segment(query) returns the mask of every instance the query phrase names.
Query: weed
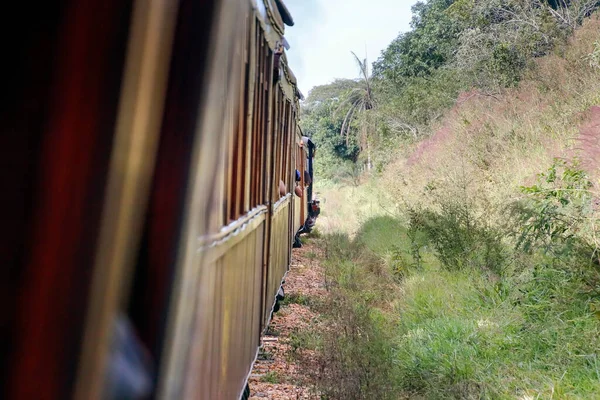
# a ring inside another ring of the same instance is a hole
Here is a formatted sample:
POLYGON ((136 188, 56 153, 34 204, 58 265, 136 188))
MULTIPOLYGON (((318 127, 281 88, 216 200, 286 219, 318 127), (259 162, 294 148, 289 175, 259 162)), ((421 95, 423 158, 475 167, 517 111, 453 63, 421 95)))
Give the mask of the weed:
POLYGON ((258 353, 257 359, 263 361, 269 361, 274 359, 273 355, 262 347, 259 350, 259 355, 258 353))
POLYGON ((291 343, 298 353, 311 349, 302 362, 312 374, 312 382, 327 399, 425 398, 429 399, 596 398, 600 392, 600 263, 598 259, 598 196, 596 184, 598 170, 560 161, 535 178, 558 154, 568 158, 585 111, 598 102, 600 70, 594 64, 598 35, 600 19, 596 18, 577 31, 569 45, 538 61, 524 75, 519 87, 494 96, 475 91, 466 94, 440 124, 436 135, 416 145, 406 141, 396 162, 392 162, 382 174, 380 188, 391 196, 392 209, 401 210, 399 218, 391 218, 383 207, 377 207, 377 182, 371 181, 359 187, 331 188, 323 192, 338 215, 329 214, 323 242, 328 295, 320 309, 324 322, 311 335, 294 337, 291 343), (509 203, 513 214, 506 213, 509 203))
POLYGON ((280 334, 280 332, 275 329, 271 326, 269 325, 266 330, 265 333, 266 336, 279 336, 280 334))
POLYGON ((583 58, 588 62, 589 66, 592 68, 600 69, 600 41, 596 41, 595 43, 594 41, 594 50, 590 53, 583 58))
MULTIPOLYGON (((597 377, 600 342, 600 326, 596 315, 600 302, 600 290, 578 271, 561 267, 565 262, 539 251, 527 253, 502 247, 502 255, 511 262, 501 261, 506 267, 500 276, 490 268, 473 268, 480 263, 463 258, 461 268, 450 268, 441 261, 441 251, 430 252, 431 231, 420 229, 411 237, 401 223, 378 219, 380 225, 368 220, 353 241, 341 234, 324 236, 324 244, 330 256, 325 260, 326 274, 330 283, 330 291, 321 308, 324 322, 309 333, 296 333, 289 338, 293 355, 309 371, 309 378, 318 391, 330 399, 384 399, 407 398, 464 399, 511 398, 529 396, 544 398, 559 395, 566 398, 589 398, 600 390, 600 382, 597 377), (401 279, 373 268, 374 258, 381 259, 375 251, 383 254, 384 266, 400 269, 401 279), (419 246, 421 268, 401 267, 410 257, 411 242, 419 246), (390 226, 399 225, 399 234, 390 239, 390 226)), ((429 227, 444 230, 444 208, 439 209, 435 218, 428 220, 429 227)), ((483 246, 459 253, 456 257, 483 259, 483 246)), ((475 230, 474 241, 486 234, 475 230)), ((446 244, 455 246, 448 237, 446 244)))
POLYGON ((289 338, 289 343, 291 351, 293 355, 298 355, 299 352, 303 350, 309 350, 313 351, 319 349, 321 345, 319 333, 311 330, 303 330, 301 331, 294 331, 290 333, 289 338))
POLYGON ((322 235, 318 227, 313 227, 313 228, 306 236, 307 239, 317 239, 322 237, 322 235))
POLYGON ((281 378, 277 372, 275 371, 271 371, 265 374, 260 378, 261 382, 275 384, 277 384, 281 382, 281 378))
POLYGON ((291 304, 297 304, 305 306, 310 306, 311 304, 311 298, 308 296, 302 294, 296 293, 288 293, 282 301, 281 304, 283 306, 291 304))

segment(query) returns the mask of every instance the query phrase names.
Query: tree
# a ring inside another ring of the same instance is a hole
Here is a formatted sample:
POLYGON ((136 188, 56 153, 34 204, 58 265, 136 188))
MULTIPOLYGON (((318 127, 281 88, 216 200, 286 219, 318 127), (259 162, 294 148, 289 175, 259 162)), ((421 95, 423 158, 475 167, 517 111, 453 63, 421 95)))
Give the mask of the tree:
POLYGON ((379 58, 373 65, 374 76, 387 79, 393 82, 398 86, 404 85, 406 79, 417 77, 426 77, 430 75, 437 69, 452 61, 458 42, 459 35, 463 28, 464 19, 455 13, 448 12, 448 9, 456 2, 453 0, 431 0, 425 3, 420 1, 412 7, 413 17, 411 23, 412 30, 401 34, 384 50, 379 58))
POLYGON ((366 58, 361 61, 353 51, 352 54, 360 70, 360 78, 358 81, 358 85, 350 90, 343 101, 340 104, 336 112, 344 110, 345 114, 340 131, 340 135, 346 138, 346 142, 348 143, 352 130, 353 122, 357 121, 359 126, 357 134, 361 153, 366 150, 367 156, 367 169, 371 169, 372 165, 371 154, 369 143, 370 128, 369 111, 373 109, 375 104, 367 60, 366 58))

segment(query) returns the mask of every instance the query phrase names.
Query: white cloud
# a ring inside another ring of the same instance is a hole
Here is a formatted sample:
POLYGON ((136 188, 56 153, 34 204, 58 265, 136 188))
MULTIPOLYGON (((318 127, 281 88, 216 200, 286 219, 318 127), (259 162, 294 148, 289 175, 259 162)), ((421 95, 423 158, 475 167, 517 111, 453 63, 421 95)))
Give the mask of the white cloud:
POLYGON ((299 88, 306 95, 312 87, 328 83, 337 78, 357 78, 359 73, 351 52, 354 51, 361 59, 368 55, 369 65, 378 58, 381 52, 400 33, 408 30, 411 16, 410 7, 417 1, 409 0, 284 0, 294 18, 295 26, 286 28, 286 37, 292 48, 287 52, 290 66, 298 78, 299 88))

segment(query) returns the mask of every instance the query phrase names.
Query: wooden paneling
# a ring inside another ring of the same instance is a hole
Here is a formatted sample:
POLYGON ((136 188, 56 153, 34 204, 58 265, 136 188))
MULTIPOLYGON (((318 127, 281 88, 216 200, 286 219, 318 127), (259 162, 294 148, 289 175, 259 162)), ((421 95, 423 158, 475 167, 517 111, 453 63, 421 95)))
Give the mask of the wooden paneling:
POLYGON ((292 209, 291 196, 290 194, 277 203, 274 208, 271 218, 271 231, 269 243, 270 252, 269 255, 269 269, 265 283, 266 301, 264 305, 263 316, 263 326, 267 326, 271 313, 277 292, 288 269, 290 259, 291 241, 291 233, 290 218, 292 209))
POLYGON ((5 104, 2 125, 12 143, 4 147, 9 192, 3 199, 10 215, 5 225, 3 247, 8 254, 1 327, 2 383, 0 398, 71 398, 78 366, 77 399, 100 399, 114 319, 120 313, 127 313, 155 362, 159 388, 155 398, 236 398, 243 387, 259 342, 259 336, 289 264, 293 225, 294 145, 297 104, 274 78, 274 39, 281 39, 275 31, 263 32, 266 21, 253 12, 250 1, 229 0, 123 1, 108 0, 101 3, 51 0, 40 15, 31 16, 23 6, 23 28, 9 64, 14 66, 7 92, 13 104, 5 104), (279 196, 279 181, 285 182, 288 194, 279 196))
POLYGON ((266 208, 263 212, 255 216, 241 227, 235 229, 217 245, 206 248, 201 267, 195 302, 196 312, 188 364, 186 370, 186 397, 191 399, 236 398, 243 388, 257 349, 260 322, 258 318, 261 299, 261 272, 263 260, 263 251, 266 208))
POLYGON ((220 8, 208 78, 197 128, 196 161, 192 161, 189 186, 191 190, 186 207, 187 223, 183 230, 178 268, 171 313, 168 363, 163 366, 163 379, 160 392, 160 398, 235 399, 243 389, 258 347, 261 324, 262 280, 267 263, 265 257, 268 207, 264 204, 267 185, 268 133, 270 121, 272 53, 265 41, 248 3, 235 0, 222 0, 220 8))

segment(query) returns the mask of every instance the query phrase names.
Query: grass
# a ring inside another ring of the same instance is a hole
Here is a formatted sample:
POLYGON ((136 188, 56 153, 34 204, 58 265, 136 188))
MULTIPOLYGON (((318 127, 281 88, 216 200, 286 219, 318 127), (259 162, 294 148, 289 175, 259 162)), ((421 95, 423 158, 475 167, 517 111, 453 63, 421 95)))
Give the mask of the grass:
MULTIPOLYGON (((325 323, 316 328, 309 340, 300 336, 293 341, 297 354, 310 349, 310 357, 301 358, 309 370, 318 371, 312 381, 328 399, 600 399, 600 265, 572 243, 597 243, 598 209, 596 205, 575 219, 588 221, 571 229, 577 239, 560 237, 560 229, 547 236, 553 251, 536 243, 529 249, 515 248, 514 232, 525 232, 527 221, 515 222, 507 212, 508 206, 522 203, 527 196, 518 188, 533 185, 538 174, 549 169, 555 157, 571 160, 578 152, 576 138, 589 107, 600 104, 600 69, 590 67, 586 61, 599 37, 600 21, 597 14, 581 28, 566 48, 538 61, 538 68, 518 87, 494 97, 474 96, 455 107, 442 122, 438 134, 421 143, 402 149, 380 178, 371 179, 359 187, 342 187, 322 182, 318 189, 324 212, 319 221, 324 243, 328 298, 319 309, 325 323)), ((553 217, 547 210, 555 205, 545 196, 536 209, 541 231, 568 214, 559 212, 553 217)), ((587 171, 597 190, 600 173, 597 163, 587 171)), ((600 149, 584 149, 591 154, 600 149)))
POLYGON ((261 347, 259 350, 259 353, 257 357, 258 360, 267 361, 273 360, 274 359, 273 355, 269 352, 265 350, 261 347))
POLYGON ((283 306, 291 304, 297 304, 306 306, 310 306, 311 305, 313 301, 310 297, 303 294, 293 293, 289 293, 291 294, 287 294, 281 302, 282 307, 283 306))
POLYGON ((590 297, 583 292, 576 277, 567 276, 564 272, 547 267, 536 276, 532 273, 525 276, 512 277, 493 283, 478 271, 456 272, 429 270, 411 277, 404 284, 405 293, 400 310, 397 348, 398 374, 405 389, 423 392, 430 398, 456 397, 515 398, 530 392, 547 399, 559 387, 563 396, 570 398, 593 398, 600 393, 600 381, 596 362, 600 346, 600 324, 589 308, 590 297), (457 394, 457 384, 461 389, 457 394))
POLYGON ((275 371, 270 371, 262 376, 260 380, 265 383, 277 384, 281 382, 281 378, 277 372, 275 371))
MULTIPOLYGON (((594 42, 599 40, 600 16, 597 12, 575 35, 565 46, 549 56, 536 60, 537 67, 532 70, 520 86, 493 97, 474 92, 469 94, 464 101, 458 102, 439 124, 434 135, 418 143, 404 145, 395 160, 386 169, 379 187, 394 199, 392 203, 413 206, 419 204, 427 208, 435 208, 439 198, 457 197, 465 194, 478 199, 473 205, 493 223, 500 224, 504 217, 503 206, 518 197, 519 186, 528 184, 540 172, 549 166, 555 157, 569 159, 576 155, 587 157, 593 152, 577 139, 581 127, 585 125, 585 117, 592 106, 600 104, 600 68, 592 68, 585 58, 594 51, 594 42)), ((598 179, 600 170, 596 161, 596 169, 588 171, 598 179)))
POLYGON ((469 399, 557 398, 588 399, 600 395, 600 323, 592 305, 600 299, 581 278, 579 273, 564 268, 557 261, 542 254, 522 255, 518 262, 528 264, 531 268, 516 266, 501 276, 485 268, 448 269, 440 262, 432 248, 422 247, 424 261, 421 269, 409 269, 400 281, 390 273, 374 272, 372 257, 365 257, 365 251, 380 260, 389 272, 390 266, 385 257, 392 250, 410 258, 411 240, 401 221, 378 216, 366 222, 353 240, 343 233, 324 237, 327 256, 325 263, 330 289, 329 299, 321 311, 327 327, 311 333, 310 337, 293 337, 294 350, 309 349, 317 352, 318 371, 330 371, 314 377, 314 384, 330 398, 386 399, 391 398, 469 399))
POLYGON ((275 329, 270 325, 269 325, 266 330, 265 333, 266 336, 279 336, 280 334, 280 332, 275 329))
POLYGON ((324 181, 316 181, 316 197, 321 200, 321 213, 318 220, 318 233, 323 234, 329 234, 337 232, 348 232, 352 237, 360 228, 361 224, 373 216, 384 215, 395 208, 389 197, 380 189, 378 181, 371 179, 359 186, 350 186, 324 181))

